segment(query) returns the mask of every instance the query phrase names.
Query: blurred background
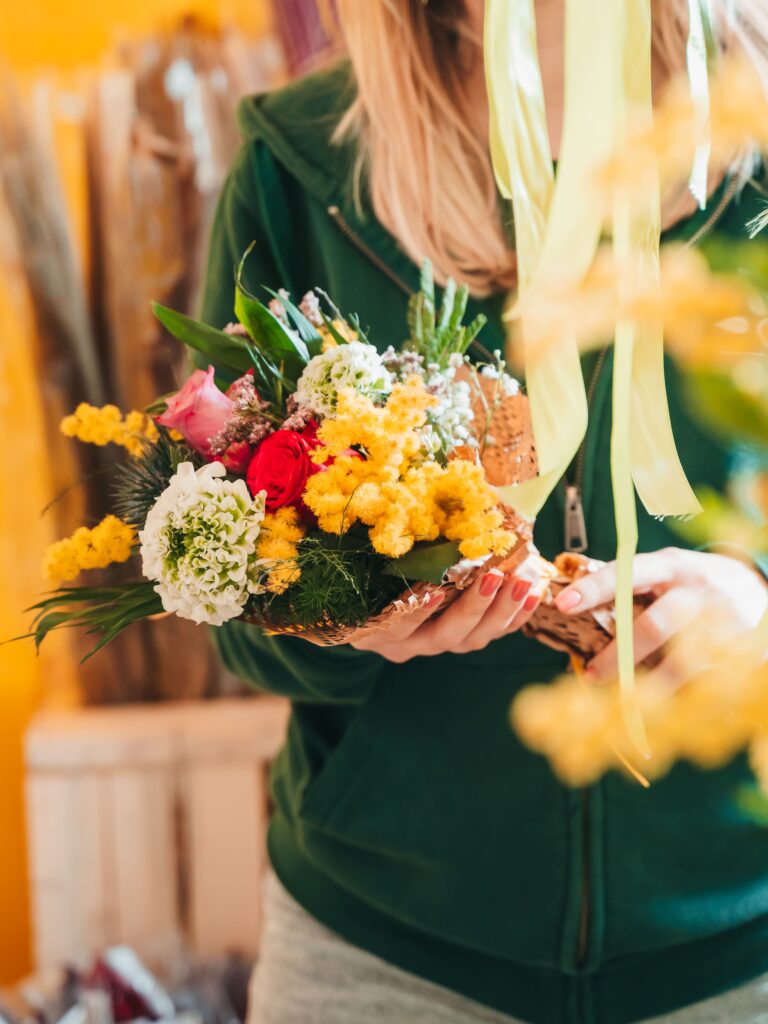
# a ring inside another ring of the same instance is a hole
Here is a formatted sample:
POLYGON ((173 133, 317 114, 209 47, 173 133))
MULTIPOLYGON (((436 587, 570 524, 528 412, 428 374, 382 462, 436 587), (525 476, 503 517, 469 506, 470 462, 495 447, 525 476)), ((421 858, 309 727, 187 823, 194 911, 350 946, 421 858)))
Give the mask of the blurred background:
MULTIPOLYGON (((2 639, 27 630, 27 608, 43 590, 39 561, 46 544, 82 523, 93 524, 105 510, 107 451, 69 442, 58 433, 59 418, 81 400, 137 408, 179 383, 184 353, 164 340, 149 313, 149 298, 194 311, 212 210, 222 179, 239 143, 233 114, 239 97, 274 87, 322 60, 327 44, 312 0, 69 0, 16 0, 0 8, 0 433, 5 440, 0 503, 0 616, 2 639), (86 486, 67 489, 79 477, 86 486)), ((171 619, 143 625, 81 668, 78 638, 56 635, 37 657, 31 641, 0 647, 0 1018, 21 1019, 60 996, 65 960, 111 975, 130 974, 130 964, 92 964, 98 951, 120 942, 179 965, 180 950, 215 958, 237 949, 252 957, 258 932, 257 885, 243 881, 259 865, 265 804, 264 767, 280 741, 285 709, 277 702, 248 695, 216 665, 204 630, 171 619), (28 982, 21 1005, 17 982, 55 971, 55 981, 28 982)), ((126 1016, 162 1016, 139 1006, 126 1016)))

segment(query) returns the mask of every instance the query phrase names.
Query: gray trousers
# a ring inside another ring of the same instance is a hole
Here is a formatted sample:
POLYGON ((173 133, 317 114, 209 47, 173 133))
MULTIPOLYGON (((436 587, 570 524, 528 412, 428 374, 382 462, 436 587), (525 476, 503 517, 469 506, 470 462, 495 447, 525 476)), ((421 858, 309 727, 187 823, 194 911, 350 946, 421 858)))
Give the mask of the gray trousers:
MULTIPOLYGON (((251 982, 248 1024, 522 1024, 518 1021, 408 973, 352 945, 325 928, 298 905, 270 871, 265 884, 265 921, 259 960, 251 982)), ((645 1024, 768 1024, 768 974, 750 984, 651 1021, 645 1024)))

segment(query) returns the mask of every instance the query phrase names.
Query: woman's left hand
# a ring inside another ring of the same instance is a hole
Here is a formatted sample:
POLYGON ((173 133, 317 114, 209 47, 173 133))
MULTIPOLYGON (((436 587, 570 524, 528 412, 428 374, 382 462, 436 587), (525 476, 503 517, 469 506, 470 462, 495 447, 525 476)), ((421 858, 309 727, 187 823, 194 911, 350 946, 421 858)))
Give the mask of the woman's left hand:
MULTIPOLYGON (((634 661, 639 664, 661 649, 681 631, 703 615, 716 615, 722 623, 726 635, 743 635, 756 627, 768 608, 768 586, 763 578, 747 564, 727 556, 675 548, 667 548, 656 552, 637 555, 634 561, 634 593, 651 593, 656 600, 634 620, 634 661)), ((613 562, 564 589, 554 601, 561 612, 578 614, 615 600, 616 566, 613 562)), ((595 681, 615 678, 617 673, 617 653, 615 639, 586 666, 588 679, 595 681)), ((667 672, 674 681, 681 681, 670 659, 660 665, 660 672, 667 672)))

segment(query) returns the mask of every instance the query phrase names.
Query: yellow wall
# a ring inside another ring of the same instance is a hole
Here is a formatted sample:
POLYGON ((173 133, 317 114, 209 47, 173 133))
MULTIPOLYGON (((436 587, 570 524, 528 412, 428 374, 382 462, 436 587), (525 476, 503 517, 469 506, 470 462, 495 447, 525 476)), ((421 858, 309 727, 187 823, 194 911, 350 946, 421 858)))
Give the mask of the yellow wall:
MULTIPOLYGON (((11 290, 0 275, 0 438, 4 439, 0 493, 0 639, 23 632, 29 621, 23 611, 43 588, 39 572, 40 554, 50 538, 50 523, 38 514, 52 495, 44 459, 43 426, 31 348, 32 319, 23 294, 11 290)), ((266 27, 268 3, 264 0, 32 0, 26 2, 0 1, 0 58, 28 81, 43 70, 73 72, 82 67, 98 65, 114 40, 168 26, 185 14, 193 13, 214 24, 234 24, 242 30, 256 33, 266 27)), ((72 694, 73 670, 64 639, 54 638, 43 658, 37 659, 29 642, 0 648, 0 924, 0 985, 15 981, 31 969, 31 952, 23 808, 22 734, 42 696, 65 702, 72 694)), ((85 235, 86 208, 78 137, 59 127, 58 154, 76 231, 81 238, 85 235)))
MULTIPOLYGON (((0 620, 3 637, 24 632, 30 617, 22 613, 38 593, 40 552, 47 539, 47 525, 38 514, 48 498, 48 479, 40 454, 43 432, 28 347, 28 326, 25 307, 0 290, 0 322, 3 326, 0 350, 0 436, 12 438, 13 443, 3 445, 3 481, 0 487, 0 620)), ((41 691, 42 662, 36 659, 32 645, 26 642, 0 647, 0 829, 3 837, 0 843, 0 982, 10 981, 29 968, 29 945, 22 796, 22 735, 41 691)))
POLYGON ((5 0, 0 6, 0 50, 16 69, 36 69, 46 66, 68 69, 99 62, 111 43, 129 34, 139 34, 153 28, 166 27, 182 16, 191 13, 218 24, 234 24, 243 31, 257 33, 265 27, 267 6, 266 0, 30 0, 26 3, 15 0, 5 0))

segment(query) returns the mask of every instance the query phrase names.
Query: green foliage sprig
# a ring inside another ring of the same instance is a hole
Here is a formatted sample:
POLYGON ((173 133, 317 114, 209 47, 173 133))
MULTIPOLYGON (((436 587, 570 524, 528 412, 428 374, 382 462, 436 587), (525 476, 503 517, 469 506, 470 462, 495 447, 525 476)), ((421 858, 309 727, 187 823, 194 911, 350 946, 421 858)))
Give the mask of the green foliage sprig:
POLYGON ((308 535, 300 544, 297 566, 301 573, 300 582, 281 594, 270 597, 268 605, 269 615, 282 624, 290 625, 325 624, 344 626, 360 625, 380 611, 403 591, 403 579, 387 576, 384 571, 387 562, 372 551, 366 539, 349 533, 338 538, 308 535), (332 610, 332 622, 329 618, 328 610, 332 610))
POLYGON ((164 429, 155 443, 146 445, 140 456, 120 463, 115 467, 116 477, 113 486, 113 500, 115 514, 138 530, 144 526, 148 513, 167 486, 181 463, 189 461, 197 468, 203 465, 203 459, 188 446, 181 442, 172 441, 164 429))
POLYGON ((47 635, 56 630, 66 628, 81 628, 88 635, 99 636, 98 640, 81 661, 85 662, 131 624, 163 611, 161 600, 150 580, 110 587, 61 587, 27 610, 36 613, 29 633, 13 639, 33 638, 38 649, 47 635))
POLYGON ((411 296, 408 306, 408 324, 410 335, 403 348, 423 356, 426 364, 435 364, 444 370, 452 354, 464 355, 487 321, 486 317, 480 313, 468 326, 463 324, 470 292, 466 285, 457 286, 455 281, 449 278, 446 284, 441 305, 437 311, 433 269, 430 261, 425 260, 422 266, 420 291, 411 296))

